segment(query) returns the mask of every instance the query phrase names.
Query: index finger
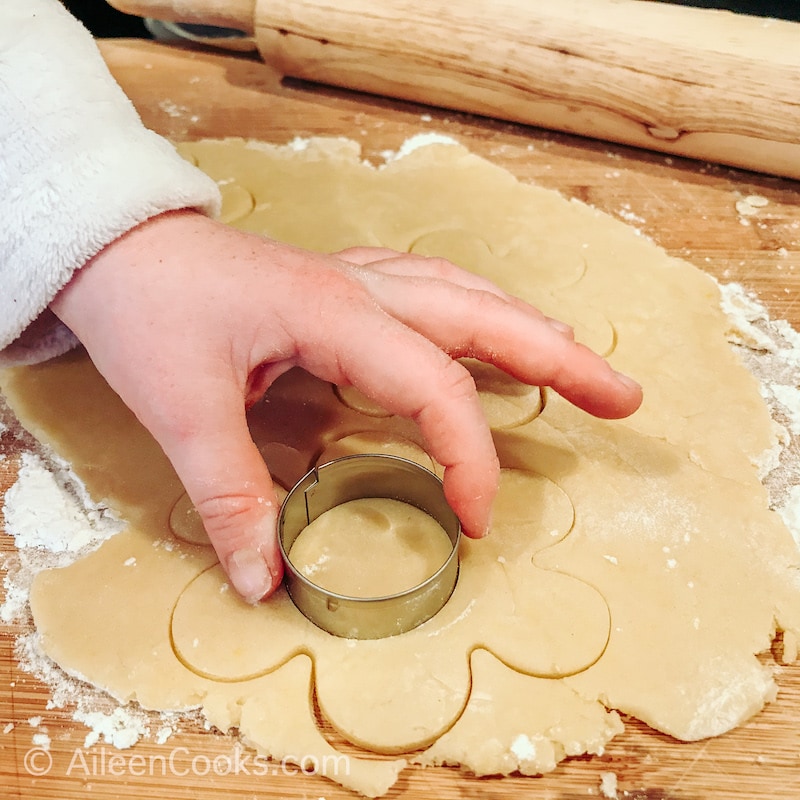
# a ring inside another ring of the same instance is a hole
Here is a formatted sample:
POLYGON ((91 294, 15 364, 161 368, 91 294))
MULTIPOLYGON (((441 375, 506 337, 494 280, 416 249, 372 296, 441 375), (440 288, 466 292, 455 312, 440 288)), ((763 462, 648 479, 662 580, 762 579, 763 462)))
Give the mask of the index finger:
POLYGON ((388 411, 414 420, 419 427, 430 455, 444 467, 444 489, 448 502, 459 517, 465 534, 474 537, 483 536, 488 530, 492 505, 499 483, 499 465, 491 433, 483 413, 473 379, 468 371, 426 338, 374 306, 364 313, 346 315, 334 333, 322 341, 313 343, 313 357, 306 359, 301 352, 299 363, 314 372, 322 357, 327 363, 337 363, 336 374, 326 373, 327 379, 352 385, 388 411))

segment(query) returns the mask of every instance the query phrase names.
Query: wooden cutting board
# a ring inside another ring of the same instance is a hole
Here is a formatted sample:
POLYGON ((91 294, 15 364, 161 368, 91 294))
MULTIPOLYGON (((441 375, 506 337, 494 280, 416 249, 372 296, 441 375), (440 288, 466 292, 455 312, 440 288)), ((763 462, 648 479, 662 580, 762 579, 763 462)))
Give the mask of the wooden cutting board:
MULTIPOLYGON (((283 143, 297 136, 322 135, 347 136, 361 143, 365 157, 378 161, 383 150, 396 150, 407 137, 427 130, 445 133, 520 177, 578 198, 634 225, 675 255, 683 257, 725 281, 738 281, 757 292, 775 318, 784 318, 800 329, 800 184, 470 116, 293 82, 284 85, 270 69, 255 59, 132 41, 107 41, 100 46, 111 69, 150 127, 176 140, 235 135, 283 143), (753 194, 769 200, 753 217, 738 214, 735 202, 753 194)), ((215 757, 232 758, 234 741, 189 724, 161 746, 145 740, 129 751, 117 751, 101 744, 82 750, 87 729, 71 719, 71 710, 47 709, 48 688, 18 668, 13 642, 21 627, 0 627, 0 782, 4 797, 29 800, 158 797, 181 798, 352 798, 352 794, 325 780, 278 769, 268 776, 201 774, 215 757), (46 730, 51 739, 52 764, 45 775, 30 774, 47 766, 47 757, 30 753, 34 733, 46 730), (39 727, 28 722, 39 715, 39 727), (85 761, 73 761, 80 750, 85 761)), ((780 699, 745 726, 723 737, 696 743, 678 743, 630 719, 624 732, 601 757, 571 759, 543 778, 476 779, 453 769, 408 770, 389 794, 389 798, 505 798, 509 797, 582 798, 600 795, 600 775, 606 771, 617 774, 619 797, 659 800, 797 799, 800 795, 800 665, 779 668, 780 699)), ((0 439, 0 493, 14 482, 21 445, 9 430, 0 439)), ((13 555, 13 541, 2 534, 3 553, 13 555)))

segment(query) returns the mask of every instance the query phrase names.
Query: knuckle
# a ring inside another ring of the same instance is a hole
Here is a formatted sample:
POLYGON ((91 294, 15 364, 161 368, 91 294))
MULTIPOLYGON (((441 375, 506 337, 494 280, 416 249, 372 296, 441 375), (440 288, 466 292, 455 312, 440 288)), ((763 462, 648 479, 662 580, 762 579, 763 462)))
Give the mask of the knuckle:
POLYGON ((427 256, 426 260, 428 268, 432 271, 435 277, 450 282, 456 282, 458 277, 464 272, 458 266, 444 257, 436 256, 427 256))
POLYGON ((452 359, 448 359, 440 373, 440 391, 448 398, 452 400, 471 399, 477 395, 477 389, 473 378, 469 371, 460 363, 452 359))
POLYGON ((508 305, 505 300, 493 292, 480 288, 471 288, 467 290, 470 302, 476 311, 488 315, 508 312, 508 305))
POLYGON ((319 273, 315 279, 315 285, 319 291, 318 296, 321 307, 329 309, 338 316, 341 316, 342 309, 363 304, 370 297, 367 289, 358 278, 359 272, 357 267, 351 268, 330 268, 319 273))
POLYGON ((201 498, 195 501, 195 508, 200 515, 206 528, 210 535, 226 538, 235 538, 246 533, 248 528, 252 526, 253 519, 256 514, 263 514, 265 499, 246 494, 231 493, 217 495, 201 498))

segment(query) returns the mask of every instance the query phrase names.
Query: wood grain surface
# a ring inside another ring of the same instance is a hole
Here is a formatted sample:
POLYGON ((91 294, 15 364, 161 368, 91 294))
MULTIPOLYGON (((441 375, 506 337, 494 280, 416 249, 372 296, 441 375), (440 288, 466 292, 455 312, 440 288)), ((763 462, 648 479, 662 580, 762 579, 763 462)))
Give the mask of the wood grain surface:
MULTIPOLYGON (((634 225, 673 254, 685 258, 724 281, 738 281, 756 292, 776 317, 800 327, 800 184, 511 124, 294 82, 284 83, 258 60, 142 42, 117 40, 100 43, 109 66, 150 127, 176 140, 236 135, 283 143, 297 136, 322 135, 347 136, 361 143, 366 158, 379 162, 384 150, 396 150, 408 136, 431 130, 451 135, 475 152, 508 168, 523 181, 532 181, 580 199, 634 225), (754 193, 769 200, 753 217, 738 214, 735 202, 754 193)), ((102 743, 83 749, 87 729, 72 719, 72 709, 48 709, 49 688, 20 669, 13 643, 25 626, 0 627, 0 785, 3 797, 25 800, 158 797, 167 798, 353 798, 350 793, 323 779, 277 768, 269 775, 202 773, 215 757, 234 759, 235 740, 188 722, 163 745, 145 739, 131 750, 117 751, 102 743), (46 731, 51 740, 49 757, 32 751, 34 733, 46 731), (41 725, 33 726, 28 720, 41 716, 41 725)), ((625 733, 612 742, 603 756, 570 759, 544 778, 476 778, 452 769, 408 769, 387 797, 394 798, 581 798, 600 795, 601 773, 616 773, 619 797, 659 800, 800 798, 800 665, 778 668, 779 698, 745 726, 723 737, 695 743, 680 743, 627 719, 625 733)), ((0 436, 0 493, 14 483, 21 444, 10 429, 0 436)), ((13 559, 13 541, 4 533, 0 538, 4 555, 13 559)))

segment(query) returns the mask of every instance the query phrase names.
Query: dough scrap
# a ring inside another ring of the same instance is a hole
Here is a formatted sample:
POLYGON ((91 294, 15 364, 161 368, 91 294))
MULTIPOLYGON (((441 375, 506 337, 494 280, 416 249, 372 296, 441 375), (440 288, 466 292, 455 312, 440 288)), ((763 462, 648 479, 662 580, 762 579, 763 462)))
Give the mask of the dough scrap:
MULTIPOLYGON (((459 763, 480 774, 537 773, 552 769, 564 756, 597 751, 621 729, 616 709, 682 739, 720 734, 747 719, 774 695, 773 675, 754 656, 768 648, 776 630, 800 636, 799 556, 791 536, 769 506, 757 470, 759 455, 773 444, 772 424, 756 383, 729 348, 716 285, 706 274, 668 255, 618 221, 556 193, 517 182, 510 174, 457 146, 431 145, 378 169, 360 162, 357 144, 313 139, 305 150, 230 140, 182 145, 183 152, 226 187, 226 216, 240 227, 325 252, 364 243, 448 257, 575 326, 577 336, 644 383, 645 405, 629 421, 609 422, 587 417, 547 389, 532 391, 507 379, 490 404, 502 410, 492 424, 504 472, 491 535, 480 542, 464 541, 458 586, 444 610, 417 629, 392 639, 351 642, 324 634, 298 613, 284 592, 254 609, 235 597, 203 536, 172 533, 170 514, 187 515, 180 484, 162 453, 79 351, 43 365, 5 372, 1 385, 23 425, 69 460, 92 494, 129 522, 128 528, 70 567, 38 574, 30 599, 44 649, 57 663, 119 697, 159 710, 203 706, 209 719, 221 729, 235 727, 256 750, 279 759, 291 752, 329 756, 332 749, 313 726, 313 701, 342 736, 373 753, 400 754, 426 748, 412 759, 422 764, 459 763)), ((425 452, 417 429, 295 369, 280 378, 249 414, 252 433, 278 482, 286 489, 328 451, 381 447, 425 452)), ((348 774, 327 776, 369 796, 385 793, 403 767, 403 758, 351 758, 348 774)))

